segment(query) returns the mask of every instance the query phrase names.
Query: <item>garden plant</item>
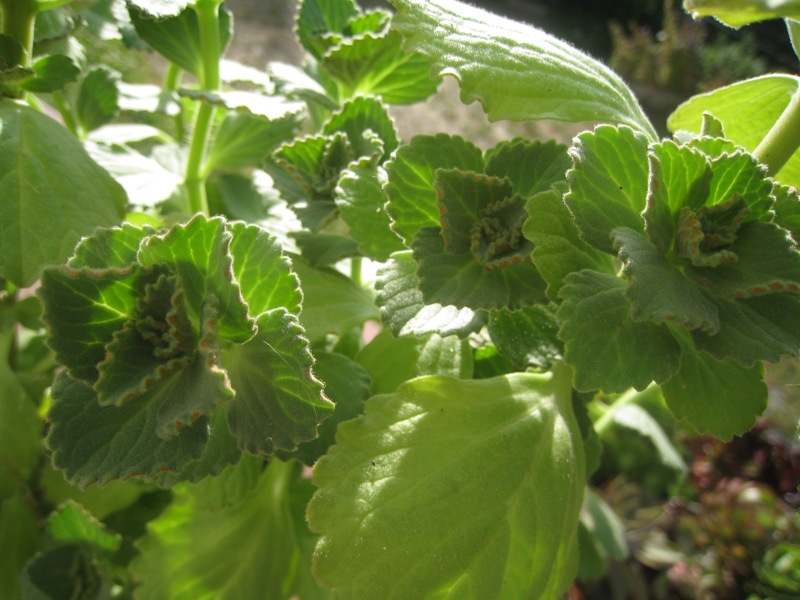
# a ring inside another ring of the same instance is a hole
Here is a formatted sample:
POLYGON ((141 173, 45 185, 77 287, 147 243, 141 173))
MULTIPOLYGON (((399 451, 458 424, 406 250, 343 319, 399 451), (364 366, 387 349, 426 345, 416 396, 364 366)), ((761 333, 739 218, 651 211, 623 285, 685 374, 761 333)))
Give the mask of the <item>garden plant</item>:
MULTIPOLYGON (((606 66, 543 31, 452 0, 391 0, 396 12, 362 9, 352 0, 301 0, 297 5, 296 35, 307 56, 302 68, 275 62, 262 71, 224 59, 236 21, 222 0, 0 0, 0 598, 280 599, 559 599, 577 582, 595 580, 633 553, 623 522, 594 484, 599 471, 626 468, 624 438, 643 452, 647 472, 677 482, 686 469, 676 438, 704 434, 726 441, 750 432, 768 403, 764 365, 800 354, 800 77, 764 75, 697 96, 678 107, 668 121, 671 137, 661 138, 625 82, 606 66), (480 102, 489 120, 591 122, 568 144, 517 138, 483 149, 451 131, 399 140, 389 106, 422 102, 436 92, 441 76, 457 78, 464 103, 480 102), (126 81, 90 44, 163 57, 163 85, 126 81)), ((777 498, 758 513, 775 522, 759 555, 751 557, 744 598, 788 598, 800 590, 800 554, 793 517, 777 498)), ((800 31, 798 2, 687 0, 686 9, 737 28, 762 19, 784 18, 792 42, 800 31)), ((729 490, 714 500, 726 507, 746 498, 729 490)))

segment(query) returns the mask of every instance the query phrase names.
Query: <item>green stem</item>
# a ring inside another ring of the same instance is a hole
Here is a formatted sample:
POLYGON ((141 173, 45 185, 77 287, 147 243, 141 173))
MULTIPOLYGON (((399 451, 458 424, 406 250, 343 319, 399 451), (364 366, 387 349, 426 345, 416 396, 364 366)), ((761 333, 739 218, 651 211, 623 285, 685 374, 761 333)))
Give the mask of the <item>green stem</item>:
POLYGON ((789 103, 773 126, 752 154, 767 167, 769 176, 776 175, 800 146, 800 90, 792 96, 789 103))
POLYGON ((351 277, 354 281, 360 285, 362 282, 362 270, 363 262, 362 257, 358 256, 352 258, 350 267, 351 273, 351 277))
MULTIPOLYGON (((203 166, 209 147, 211 127, 214 119, 215 109, 211 104, 200 103, 196 114, 188 156, 184 183, 189 199, 191 212, 209 213, 205 187, 206 178, 203 173, 203 166)), ((219 36, 219 21, 218 16, 219 2, 212 1, 208 2, 198 2, 195 7, 198 19, 203 65, 200 81, 201 88, 205 90, 217 90, 220 86, 219 66, 221 47, 219 36)))
POLYGON ((2 17, 3 33, 12 37, 20 43, 24 51, 20 66, 29 67, 31 63, 34 35, 34 25, 36 16, 38 12, 38 4, 36 0, 2 0, 2 17))

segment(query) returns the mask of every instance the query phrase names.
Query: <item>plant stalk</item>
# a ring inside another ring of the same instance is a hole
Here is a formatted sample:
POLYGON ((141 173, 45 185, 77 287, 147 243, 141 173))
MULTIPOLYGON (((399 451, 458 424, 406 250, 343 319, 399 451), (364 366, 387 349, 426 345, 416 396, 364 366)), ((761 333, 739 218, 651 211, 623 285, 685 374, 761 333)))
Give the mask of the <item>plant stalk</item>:
MULTIPOLYGON (((187 191, 191 212, 208 214, 209 210, 205 187, 206 179, 203 174, 203 168, 209 145, 211 128, 216 110, 211 104, 201 102, 196 113, 187 162, 184 184, 187 191)), ((195 8, 198 18, 200 38, 203 60, 203 67, 200 79, 200 87, 205 90, 218 90, 220 86, 220 76, 219 67, 221 48, 219 36, 218 2, 198 2, 195 8)))
POLYGON ((788 105, 770 130, 752 154, 767 167, 769 176, 775 176, 800 146, 800 91, 796 91, 793 95, 788 105))
POLYGON ((4 34, 12 37, 20 43, 24 51, 20 67, 30 67, 33 48, 35 19, 39 9, 37 0, 2 0, 2 28, 4 34))

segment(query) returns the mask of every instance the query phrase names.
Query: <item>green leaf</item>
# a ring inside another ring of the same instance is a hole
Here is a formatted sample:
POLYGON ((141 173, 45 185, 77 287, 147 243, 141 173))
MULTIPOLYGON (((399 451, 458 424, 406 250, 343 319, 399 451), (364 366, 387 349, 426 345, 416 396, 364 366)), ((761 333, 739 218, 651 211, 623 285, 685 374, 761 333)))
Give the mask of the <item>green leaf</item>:
POLYGON ((610 506, 595 492, 591 488, 587 487, 582 511, 581 520, 592 535, 595 541, 602 549, 604 556, 619 561, 624 560, 630 555, 630 551, 626 536, 625 524, 610 506))
POLYGON ((338 2, 328 2, 324 0, 303 0, 298 11, 296 27, 298 39, 303 47, 317 59, 321 59, 331 43, 327 38, 326 33, 344 33, 349 21, 361 13, 354 0, 345 0, 338 2))
POLYGON ((315 373, 325 385, 325 395, 336 405, 333 413, 320 425, 317 438, 309 442, 302 443, 291 456, 310 466, 323 456, 334 442, 337 428, 340 423, 356 417, 363 412, 364 403, 370 395, 371 381, 367 371, 360 365, 340 353, 314 352, 316 362, 314 368, 315 373))
POLYGON ((495 311, 491 313, 488 325, 488 332, 498 351, 510 359, 513 365, 520 370, 532 367, 542 370, 550 369, 554 362, 561 359, 563 354, 562 344, 557 336, 560 324, 551 308, 538 305, 515 311, 495 311))
POLYGON ((51 425, 46 441, 55 466, 65 472, 65 477, 73 484, 83 488, 94 482, 102 485, 114 479, 141 476, 152 478, 166 470, 180 470, 189 462, 199 457, 208 438, 208 426, 206 418, 200 418, 193 425, 182 428, 177 434, 165 439, 157 435, 160 405, 168 400, 168 396, 157 398, 141 396, 120 407, 101 407, 91 387, 61 372, 52 386, 53 405, 48 415, 51 425))
POLYGON ((438 303, 462 308, 467 307, 474 309, 506 309, 514 310, 543 301, 545 285, 534 266, 529 263, 516 264, 501 268, 488 270, 470 254, 454 256, 448 252, 443 239, 437 227, 424 227, 416 233, 412 246, 414 258, 418 262, 417 275, 425 304, 438 303))
MULTIPOLYGON (((670 130, 674 132, 682 130, 698 133, 702 130, 703 113, 709 112, 723 124, 726 137, 751 152, 755 150, 783 112, 792 97, 799 90, 800 78, 789 75, 773 74, 739 82, 694 97, 681 104, 670 116, 667 123, 670 130)), ((796 187, 800 186, 800 154, 795 154, 777 174, 776 179, 782 183, 796 187)))
POLYGON ((639 232, 643 231, 643 223, 640 214, 645 207, 648 185, 647 139, 641 134, 626 127, 599 126, 592 132, 580 133, 570 150, 575 165, 567 173, 569 190, 564 199, 572 214, 584 240, 593 247, 615 255, 610 233, 617 227, 627 227, 639 232))
POLYGON ((249 312, 238 284, 233 277, 232 257, 229 250, 232 236, 226 229, 224 220, 220 217, 210 218, 197 214, 189 223, 176 225, 163 235, 150 237, 143 241, 138 253, 138 260, 141 265, 168 265, 181 280, 186 296, 186 307, 197 330, 202 319, 201 308, 208 297, 213 296, 218 300, 219 314, 218 330, 221 338, 241 343, 251 338, 254 333, 253 316, 249 312))
POLYGON ((794 188, 787 186, 776 184, 773 193, 776 199, 774 206, 775 216, 775 221, 777 224, 790 232, 796 244, 800 245, 800 197, 794 188))
POLYGON ((458 79, 462 88, 461 99, 466 103, 478 100, 492 121, 504 119, 523 121, 535 119, 552 119, 570 121, 598 121, 627 124, 653 139, 657 137, 651 125, 639 106, 634 95, 618 75, 602 64, 568 44, 534 27, 505 19, 483 10, 452 0, 392 0, 399 13, 393 20, 393 27, 406 38, 406 50, 418 52, 433 62, 436 76, 451 75, 458 79))
POLYGON ((392 159, 386 165, 389 180, 385 188, 389 198, 387 211, 392 219, 395 232, 402 237, 408 247, 411 243, 414 235, 421 227, 438 225, 437 193, 434 187, 435 171, 441 168, 451 168, 479 173, 483 171, 483 162, 480 149, 473 144, 459 137, 440 134, 436 136, 416 136, 407 144, 399 148, 392 159))
POLYGON ((736 28, 755 22, 770 19, 789 17, 795 19, 800 18, 800 3, 796 0, 684 0, 684 8, 695 18, 713 16, 728 26, 736 28))
MULTIPOLYGON (((203 76, 203 61, 198 18, 190 0, 165 0, 170 3, 156 9, 154 3, 163 4, 163 0, 138 0, 128 4, 131 21, 139 37, 156 51, 171 62, 199 78, 203 76)), ((232 31, 232 22, 231 13, 224 7, 220 7, 218 20, 221 51, 228 45, 232 31)))
POLYGON ((373 397, 368 401, 365 415, 340 426, 335 447, 315 466, 314 479, 319 488, 306 512, 312 529, 322 534, 313 562, 317 579, 343 597, 354 598, 559 598, 571 582, 577 567, 576 525, 584 488, 582 440, 571 407, 568 381, 557 383, 544 377, 518 374, 489 380, 465 381, 442 377, 422 377, 403 384, 395 393, 373 397))
POLYGON ((68 84, 76 81, 81 70, 68 56, 60 54, 52 54, 40 58, 34 61, 31 66, 35 74, 34 78, 22 82, 21 87, 27 91, 35 93, 51 93, 62 89, 68 84))
POLYGON ((754 362, 764 360, 777 363, 783 355, 797 357, 800 353, 800 326, 794 325, 800 315, 800 296, 788 293, 779 293, 748 299, 734 301, 714 300, 720 315, 721 330, 715 335, 708 335, 701 331, 692 331, 692 337, 695 345, 699 350, 703 350, 721 360, 732 358, 746 367, 752 367, 754 362))
POLYGON ((566 362, 575 368, 575 387, 580 391, 602 390, 609 393, 622 392, 631 387, 642 390, 653 381, 662 382, 668 379, 677 371, 680 364, 680 347, 666 327, 650 322, 637 322, 632 318, 630 304, 625 297, 625 282, 613 275, 586 270, 568 276, 561 291, 564 301, 557 315, 563 324, 558 336, 564 341, 566 362))
POLYGON ((419 54, 404 52, 402 36, 394 30, 378 34, 368 33, 343 40, 327 52, 323 58, 322 65, 325 71, 345 85, 347 95, 366 94, 380 96, 387 104, 411 104, 425 100, 435 92, 439 83, 430 77, 431 63, 419 54))
POLYGON ((393 254, 390 260, 378 270, 378 277, 375 285, 377 293, 376 302, 381 311, 381 319, 397 337, 408 335, 421 336, 430 333, 437 333, 442 336, 455 335, 464 337, 480 329, 486 318, 485 313, 467 308, 458 308, 452 305, 426 304, 417 286, 416 265, 410 250, 393 254))
POLYGON ((784 291, 800 292, 800 252, 788 232, 773 223, 751 221, 741 226, 736 235, 736 240, 730 247, 730 251, 737 257, 737 261, 713 267, 703 267, 691 266, 687 267, 687 274, 716 295, 729 300, 755 296, 784 291))
POLYGON ((239 222, 227 223, 227 229, 233 235, 229 250, 233 260, 233 273, 251 315, 256 318, 265 312, 278 308, 285 308, 288 312, 296 313, 300 311, 302 297, 297 276, 292 272, 290 260, 283 254, 277 240, 260 227, 239 222))
POLYGON ((126 201, 124 189, 89 157, 78 140, 59 124, 36 110, 10 101, 1 101, 0 106, 0 144, 6 157, 0 168, 0 274, 20 287, 30 286, 38 277, 43 265, 64 263, 80 237, 91 233, 96 227, 117 224, 122 218, 126 201))
POLYGON ((566 172, 571 165, 571 161, 565 145, 559 144, 552 140, 546 142, 517 139, 511 142, 502 142, 487 152, 485 158, 485 174, 495 177, 506 178, 511 181, 515 193, 526 198, 547 190, 554 184, 564 180, 566 172))
POLYGON ((390 330, 384 329, 359 351, 355 358, 356 362, 365 369, 371 380, 371 390, 373 395, 393 392, 396 388, 407 380, 412 379, 418 375, 417 363, 419 359, 419 352, 420 340, 414 337, 395 337, 390 330))
POLYGON ((682 208, 697 210, 706 205, 710 195, 710 182, 714 174, 707 158, 701 151, 685 146, 680 146, 669 140, 652 145, 649 152, 650 176, 646 207, 642 215, 644 219, 648 238, 660 252, 665 253, 671 250, 675 240, 678 217, 682 208))
POLYGON ((386 198, 383 188, 387 179, 385 170, 373 164, 367 159, 363 159, 342 172, 335 193, 336 203, 342 219, 349 226, 349 233, 358 243, 359 250, 364 256, 384 263, 393 252, 405 249, 401 240, 390 228, 390 220, 385 208, 386 198))
POLYGON ((315 378, 311 370, 314 361, 296 316, 283 309, 276 309, 262 314, 258 320, 258 334, 247 343, 230 347, 224 352, 224 360, 231 383, 237 393, 228 413, 229 425, 241 449, 249 453, 269 457, 275 450, 292 450, 300 443, 316 438, 318 424, 333 411, 334 406, 322 393, 323 384, 315 378))
POLYGON ((534 245, 532 256, 533 263, 547 284, 547 295, 552 301, 557 299, 565 277, 572 272, 588 269, 610 273, 614 272, 613 258, 608 254, 598 251, 584 242, 568 208, 563 201, 563 194, 555 189, 537 194, 528 200, 526 209, 529 216, 523 227, 523 233, 534 245))
POLYGON ((655 248, 644 235, 630 229, 621 227, 614 231, 614 239, 624 263, 624 273, 629 277, 629 286, 625 293, 631 304, 631 315, 634 320, 641 321, 647 320, 659 324, 667 322, 677 322, 689 330, 699 328, 712 334, 719 330, 719 319, 717 308, 697 284, 655 248))
POLYGON ((113 333, 122 328, 133 315, 137 293, 149 274, 138 268, 98 270, 81 269, 77 270, 67 267, 49 267, 42 272, 42 285, 37 292, 44 306, 42 319, 48 329, 50 346, 55 351, 57 360, 68 368, 72 377, 94 384, 98 376, 97 366, 105 357, 105 347, 112 339, 113 333))
POLYGON ((341 260, 360 256, 358 244, 353 239, 336 234, 328 233, 316 233, 309 231, 302 230, 300 231, 293 231, 289 234, 295 242, 305 260, 314 268, 332 267, 341 260))
POLYGON ((309 340, 316 341, 331 333, 342 336, 354 328, 369 320, 379 321, 380 315, 370 292, 351 279, 332 269, 313 269, 301 260, 295 260, 292 266, 300 278, 304 297, 303 308, 300 318, 309 340))
POLYGON ((95 599, 103 592, 104 582, 94 557, 80 544, 71 543, 55 546, 38 554, 28 563, 20 578, 22 583, 23 597, 39 600, 49 600, 53 598, 79 598, 95 599))
POLYGON ((230 112, 225 117, 217 131, 204 168, 208 172, 218 169, 225 170, 234 170, 259 166, 267 156, 281 144, 292 138, 299 125, 299 113, 291 112, 282 117, 269 120, 235 112, 230 112))
POLYGON ((119 111, 117 82, 120 78, 119 74, 104 67, 99 67, 92 70, 82 79, 79 89, 75 107, 76 116, 84 132, 92 131, 111 122, 119 111))
POLYGON ((75 542, 86 544, 94 550, 109 554, 116 552, 119 548, 122 540, 120 535, 109 532, 93 515, 75 501, 68 500, 57 508, 48 518, 47 530, 53 540, 64 543, 75 542))
POLYGON ((376 134, 383 144, 383 154, 378 157, 381 164, 396 149, 399 143, 394 123, 381 99, 375 97, 359 96, 345 103, 340 110, 331 115, 323 127, 322 134, 327 135, 332 135, 337 132, 343 132, 347 134, 348 139, 356 157, 371 157, 374 151, 374 144, 369 138, 368 132, 376 134))
POLYGON ((299 123, 302 118, 305 107, 302 103, 292 100, 288 100, 282 96, 268 95, 263 93, 234 90, 206 90, 182 89, 177 92, 179 96, 202 102, 217 107, 223 108, 256 118, 272 121, 290 119, 299 123))
POLYGON ((768 394, 763 379, 763 365, 758 363, 748 369, 729 359, 721 362, 712 356, 693 350, 690 341, 679 336, 683 348, 681 367, 675 376, 662 386, 664 397, 670 409, 677 417, 686 419, 697 430, 710 433, 723 440, 728 440, 747 431, 766 407, 768 394))
POLYGON ((308 567, 309 558, 301 554, 298 538, 306 533, 297 527, 303 522, 294 516, 299 504, 294 498, 308 485, 300 481, 295 464, 272 460, 253 487, 251 463, 244 461, 231 469, 231 474, 179 490, 175 500, 163 514, 149 524, 148 533, 137 543, 140 553, 131 566, 138 582, 137 595, 148 598, 169 598, 173 600, 237 600, 256 597, 271 598, 287 598, 293 595, 297 579, 308 567), (238 493, 225 505, 210 510, 206 499, 209 494, 218 494, 221 486, 245 490, 238 493))

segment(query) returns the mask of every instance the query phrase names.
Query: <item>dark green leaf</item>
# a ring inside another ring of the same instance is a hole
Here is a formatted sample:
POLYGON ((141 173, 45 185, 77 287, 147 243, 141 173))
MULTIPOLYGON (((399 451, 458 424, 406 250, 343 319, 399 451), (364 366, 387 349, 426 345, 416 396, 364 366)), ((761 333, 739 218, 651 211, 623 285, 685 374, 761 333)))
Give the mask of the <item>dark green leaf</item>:
POLYGON ((0 275, 23 287, 34 283, 43 265, 64 263, 79 239, 99 226, 114 225, 122 219, 126 198, 122 187, 90 158, 77 139, 58 123, 33 108, 3 100, 0 104, 0 141, 6 158, 0 166, 0 265, 0 275))
POLYGON ((414 235, 421 227, 438 225, 437 193, 434 187, 435 171, 441 168, 451 168, 479 173, 483 171, 483 163, 480 148, 461 138, 440 134, 436 136, 415 136, 410 143, 399 148, 392 159, 386 165, 389 180, 385 188, 389 198, 387 210, 393 221, 393 228, 403 239, 408 247, 411 243, 414 235))
POLYGON ((313 440, 317 435, 317 427, 333 410, 334 406, 322 393, 323 384, 317 380, 311 370, 314 361, 296 316, 281 308, 262 314, 258 320, 258 334, 247 343, 230 347, 224 352, 224 360, 236 397, 228 412, 229 425, 243 451, 267 457, 277 450, 294 450, 299 443, 313 440))
POLYGON ((618 227, 627 227, 638 232, 643 232, 643 223, 640 214, 645 207, 648 185, 647 140, 645 136, 626 127, 600 126, 592 132, 579 134, 570 150, 575 166, 566 174, 570 188, 564 199, 572 214, 584 240, 597 249, 614 254, 611 232, 618 227))
POLYGON ((669 322, 678 322, 689 330, 699 328, 712 334, 719 330, 719 317, 715 306, 696 283, 691 280, 652 245, 644 235, 627 228, 614 229, 614 239, 624 263, 624 273, 629 277, 629 285, 625 294, 632 304, 631 311, 632 318, 638 321, 648 320, 658 324, 669 322))
POLYGON ((430 304, 452 305, 459 308, 484 309, 508 309, 513 310, 545 301, 545 284, 532 263, 524 263, 487 271, 471 254, 456 256, 448 253, 438 227, 423 227, 416 233, 412 246, 414 258, 418 262, 417 275, 424 302, 430 304))
POLYGON ((421 336, 430 333, 437 333, 442 336, 457 335, 463 337, 480 329, 486 318, 485 313, 467 308, 458 308, 452 305, 426 304, 419 289, 415 263, 411 251, 405 251, 394 254, 388 262, 378 271, 376 304, 381 308, 381 318, 389 327, 396 336, 414 335, 421 336))
POLYGON ((117 478, 125 479, 139 475, 151 478, 166 470, 180 470, 191 461, 199 457, 208 438, 208 419, 200 418, 192 425, 183 428, 175 435, 165 439, 157 435, 160 406, 169 399, 168 394, 157 397, 141 396, 120 407, 100 407, 94 392, 89 386, 62 373, 56 379, 53 385, 53 405, 49 414, 51 425, 47 440, 54 465, 65 472, 66 479, 82 488, 95 481, 101 485, 117 478))
POLYGON ((547 295, 552 300, 557 300, 564 278, 572 272, 587 269, 610 273, 614 272, 613 258, 609 255, 593 248, 584 242, 568 208, 563 202, 562 193, 556 189, 534 195, 527 203, 526 208, 529 216, 523 227, 523 233, 534 245, 532 260, 540 274, 547 283, 547 295))
POLYGON ((662 386, 664 397, 671 411, 678 417, 684 418, 699 431, 710 433, 724 440, 743 433, 752 427, 757 416, 763 412, 767 403, 767 388, 762 379, 764 370, 760 362, 748 369, 729 359, 721 362, 707 353, 695 351, 691 346, 691 341, 680 336, 683 348, 681 366, 676 375, 662 386))
POLYGON ((69 83, 76 81, 81 69, 75 64, 71 58, 61 54, 53 54, 45 56, 34 61, 31 66, 35 74, 34 78, 23 81, 21 87, 27 91, 35 93, 51 93, 62 89, 69 83))
POLYGON ((564 341, 566 362, 574 367, 575 387, 580 391, 602 390, 609 393, 622 392, 631 387, 642 390, 653 381, 662 382, 670 378, 679 368, 681 353, 680 347, 666 327, 649 322, 637 322, 632 319, 630 303, 625 296, 625 282, 613 275, 586 270, 568 276, 561 291, 564 301, 558 313, 562 326, 559 336, 564 341))
POLYGON ((19 486, 12 493, 0 495, 0 554, 3 558, 0 562, 0 588, 9 599, 16 600, 23 597, 20 576, 29 560, 42 545, 41 522, 41 515, 34 514, 28 491, 19 486))
POLYGON ((88 73, 81 82, 76 103, 76 115, 81 126, 85 132, 92 131, 112 121, 119 111, 117 82, 119 78, 118 74, 104 67, 98 67, 88 73))
POLYGON ((21 577, 24 598, 36 600, 52 600, 58 598, 78 598, 82 600, 95 600, 102 597, 104 583, 97 564, 87 550, 79 544, 73 543, 56 546, 40 553, 30 561, 21 577))
POLYGON ((515 193, 527 198, 548 189, 556 182, 564 181, 566 171, 572 165, 566 146, 553 141, 543 142, 518 139, 511 142, 503 142, 487 152, 485 172, 491 176, 508 178, 511 182, 515 193))

